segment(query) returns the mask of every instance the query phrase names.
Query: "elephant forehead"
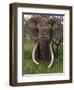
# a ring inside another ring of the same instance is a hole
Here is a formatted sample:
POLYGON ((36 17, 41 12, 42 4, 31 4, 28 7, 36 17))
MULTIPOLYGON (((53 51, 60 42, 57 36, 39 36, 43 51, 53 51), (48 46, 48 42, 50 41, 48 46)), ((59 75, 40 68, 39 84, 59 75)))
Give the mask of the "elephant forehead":
POLYGON ((46 32, 49 30, 49 26, 43 25, 38 25, 38 27, 39 31, 46 32))
POLYGON ((45 17, 39 17, 38 22, 39 23, 48 23, 48 19, 45 17))
POLYGON ((51 25, 47 23, 41 22, 43 23, 38 23, 37 25, 38 29, 43 31, 43 30, 47 31, 46 30, 48 31, 51 27, 51 25))

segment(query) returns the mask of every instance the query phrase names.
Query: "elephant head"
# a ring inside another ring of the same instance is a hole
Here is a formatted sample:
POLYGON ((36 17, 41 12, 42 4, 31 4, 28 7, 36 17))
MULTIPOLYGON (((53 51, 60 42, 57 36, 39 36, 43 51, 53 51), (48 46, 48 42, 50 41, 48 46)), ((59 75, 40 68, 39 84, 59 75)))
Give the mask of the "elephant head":
POLYGON ((62 36, 62 31, 63 31, 62 27, 63 27, 61 23, 60 19, 52 17, 52 18, 45 16, 34 16, 32 17, 26 22, 25 27, 25 32, 28 33, 31 38, 35 40, 35 44, 36 43, 32 53, 32 58, 34 62, 34 63, 39 64, 39 60, 44 60, 50 63, 48 67, 50 68, 52 65, 54 59, 54 55, 52 47, 52 43, 54 42, 58 43, 62 36))

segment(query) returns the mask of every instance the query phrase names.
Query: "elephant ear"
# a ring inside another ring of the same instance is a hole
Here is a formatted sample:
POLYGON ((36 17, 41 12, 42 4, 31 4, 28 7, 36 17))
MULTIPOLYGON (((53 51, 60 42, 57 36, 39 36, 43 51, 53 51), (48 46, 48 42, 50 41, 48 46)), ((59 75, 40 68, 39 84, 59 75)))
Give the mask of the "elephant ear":
POLYGON ((38 17, 37 16, 33 16, 35 17, 32 17, 26 21, 24 27, 25 33, 27 33, 32 39, 37 40, 38 36, 38 34, 37 21, 38 17))
POLYGON ((57 43, 61 42, 59 41, 63 39, 63 25, 60 20, 59 18, 55 18, 53 19, 52 20, 52 39, 55 43, 59 44, 57 43))

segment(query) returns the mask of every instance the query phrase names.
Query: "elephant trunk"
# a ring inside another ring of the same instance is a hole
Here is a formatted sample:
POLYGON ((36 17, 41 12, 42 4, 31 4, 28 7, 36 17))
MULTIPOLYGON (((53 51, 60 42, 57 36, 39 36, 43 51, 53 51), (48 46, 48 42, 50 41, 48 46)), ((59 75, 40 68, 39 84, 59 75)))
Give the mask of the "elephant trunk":
POLYGON ((40 49, 40 53, 41 59, 45 61, 50 62, 51 57, 49 47, 49 41, 48 43, 49 40, 44 38, 40 38, 38 41, 40 49))

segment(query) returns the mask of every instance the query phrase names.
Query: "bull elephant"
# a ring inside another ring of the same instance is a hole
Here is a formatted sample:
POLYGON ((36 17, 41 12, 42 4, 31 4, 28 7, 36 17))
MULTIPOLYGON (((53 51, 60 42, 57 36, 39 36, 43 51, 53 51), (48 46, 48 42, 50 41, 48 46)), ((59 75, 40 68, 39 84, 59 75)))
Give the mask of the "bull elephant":
POLYGON ((27 34, 29 34, 30 37, 35 41, 35 45, 33 49, 32 56, 33 62, 37 64, 39 64, 39 60, 43 60, 47 62, 48 62, 49 65, 48 66, 49 69, 51 67, 53 63, 54 57, 53 46, 52 48, 53 43, 55 43, 59 44, 60 41, 62 37, 63 27, 62 23, 61 23, 60 19, 53 17, 52 18, 45 16, 34 16, 32 17, 26 21, 25 25, 25 29, 24 29, 27 34))

